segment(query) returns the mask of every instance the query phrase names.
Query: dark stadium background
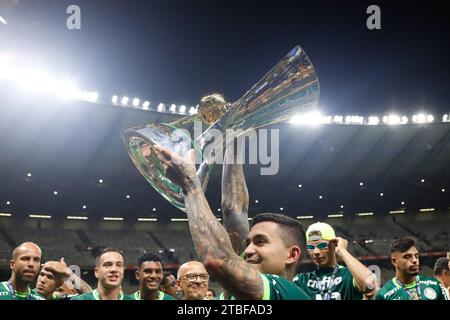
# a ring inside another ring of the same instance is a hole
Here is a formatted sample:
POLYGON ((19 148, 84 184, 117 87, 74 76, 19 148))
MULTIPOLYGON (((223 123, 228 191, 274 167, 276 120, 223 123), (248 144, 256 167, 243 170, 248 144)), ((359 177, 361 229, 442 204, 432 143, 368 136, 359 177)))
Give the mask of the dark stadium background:
MULTIPOLYGON (((337 233, 350 241, 350 250, 367 265, 380 265, 383 269, 383 282, 394 274, 387 259, 387 246, 392 239, 406 235, 418 238, 424 273, 429 275, 434 260, 449 250, 450 206, 450 123, 440 121, 449 110, 450 92, 448 15, 439 1, 424 5, 400 1, 379 4, 382 11, 382 30, 370 31, 365 27, 367 1, 317 1, 307 4, 296 1, 261 2, 257 1, 76 1, 82 10, 82 30, 69 32, 65 27, 67 1, 23 1, 6 1, 0 5, 0 15, 8 19, 8 25, 0 25, 0 52, 14 52, 33 61, 43 61, 49 69, 74 76, 80 86, 99 91, 99 103, 64 102, 47 95, 25 94, 13 84, 0 80, 0 212, 12 215, 0 217, 0 279, 8 279, 9 273, 7 265, 12 248, 24 241, 34 241, 43 247, 44 259, 58 259, 63 255, 69 264, 79 265, 90 282, 94 281, 92 270, 95 251, 104 245, 122 248, 128 264, 126 287, 135 286, 132 270, 138 256, 147 251, 161 251, 169 269, 196 256, 186 222, 173 222, 170 218, 182 218, 186 215, 170 205, 140 175, 128 157, 121 139, 123 129, 149 123, 176 120, 183 115, 155 111, 158 103, 194 106, 200 97, 212 91, 221 91, 232 101, 237 99, 296 44, 300 44, 307 52, 317 71, 321 88, 321 109, 326 114, 384 115, 393 112, 410 116, 422 111, 433 115, 436 121, 425 124, 358 126, 328 125, 315 127, 281 124, 271 127, 280 129, 280 172, 275 176, 259 176, 259 165, 247 165, 245 169, 250 195, 250 217, 262 212, 281 212, 291 216, 314 216, 303 220, 305 226, 319 220, 333 224, 337 233), (110 99, 113 94, 151 100, 150 110, 113 106, 110 99), (88 221, 68 220, 66 216, 88 216, 88 221), (29 214, 50 215, 52 219, 30 218, 29 214), (139 222, 137 218, 157 218, 158 222, 139 222), (124 221, 105 221, 104 217, 122 217, 124 221), (344 216, 337 218, 327 217, 335 214, 344 216)), ((207 191, 211 206, 219 218, 221 166, 215 169, 207 191)), ((309 270, 313 266, 306 260, 302 269, 309 270)))

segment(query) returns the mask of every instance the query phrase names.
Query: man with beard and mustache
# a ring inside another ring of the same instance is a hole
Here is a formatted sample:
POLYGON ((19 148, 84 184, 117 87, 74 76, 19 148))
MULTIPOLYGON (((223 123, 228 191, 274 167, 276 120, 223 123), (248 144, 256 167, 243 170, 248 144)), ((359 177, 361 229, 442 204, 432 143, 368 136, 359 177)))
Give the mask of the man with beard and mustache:
POLYGON ((83 294, 73 298, 73 300, 134 300, 131 296, 124 294, 121 287, 124 276, 124 260, 121 251, 110 248, 106 248, 96 258, 95 276, 98 280, 97 288, 91 292, 83 294))
POLYGON ((30 288, 30 284, 33 283, 39 271, 40 267, 42 252, 39 246, 31 242, 27 242, 20 245, 13 250, 12 257, 10 264, 10 268, 12 272, 11 277, 9 280, 0 283, 0 300, 43 300, 43 298, 38 295, 34 294, 30 288))
POLYGON ((313 272, 299 274, 294 278, 294 282, 308 293, 313 300, 363 300, 363 293, 367 294, 372 293, 376 288, 376 279, 374 274, 366 267, 349 253, 347 249, 348 245, 348 241, 335 235, 335 231, 329 224, 318 222, 311 225, 306 231, 307 243, 307 249, 311 259, 317 268, 313 272), (345 263, 347 267, 337 264, 337 257, 340 257, 345 263))
POLYGON ((386 283, 379 291, 376 296, 376 300, 448 300, 444 289, 436 278, 423 276, 419 274, 420 261, 419 260, 419 254, 414 240, 408 237, 404 237, 393 241, 390 247, 390 252, 391 262, 395 268, 395 277, 386 283))
POLYGON ((140 290, 134 293, 132 296, 135 300, 177 300, 169 295, 159 290, 159 289, 164 277, 163 268, 160 258, 153 254, 148 253, 138 258, 138 269, 136 272, 136 278, 139 282, 140 290))

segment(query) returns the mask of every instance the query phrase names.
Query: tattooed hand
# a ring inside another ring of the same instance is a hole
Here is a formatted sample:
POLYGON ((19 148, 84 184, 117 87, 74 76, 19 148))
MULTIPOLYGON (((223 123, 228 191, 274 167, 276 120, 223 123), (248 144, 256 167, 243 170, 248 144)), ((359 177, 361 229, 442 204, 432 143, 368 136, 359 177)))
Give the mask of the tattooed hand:
POLYGON ((183 157, 168 149, 158 145, 153 146, 158 153, 158 158, 162 163, 164 165, 166 177, 172 181, 178 184, 182 187, 184 191, 199 183, 196 175, 195 160, 195 153, 193 149, 189 150, 185 157, 183 157))

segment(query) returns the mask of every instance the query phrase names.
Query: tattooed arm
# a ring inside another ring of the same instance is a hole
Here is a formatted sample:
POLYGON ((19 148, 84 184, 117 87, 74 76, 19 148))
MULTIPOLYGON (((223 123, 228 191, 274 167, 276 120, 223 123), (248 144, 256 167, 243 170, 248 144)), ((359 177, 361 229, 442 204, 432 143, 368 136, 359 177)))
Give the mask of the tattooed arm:
POLYGON ((228 234, 224 227, 219 223, 213 214, 206 199, 201 186, 195 174, 194 153, 192 149, 186 158, 182 158, 166 149, 159 146, 155 146, 156 150, 159 151, 159 157, 167 169, 166 174, 171 180, 180 184, 183 188, 185 204, 191 235, 198 254, 208 271, 217 278, 223 288, 238 299, 263 299, 264 291, 263 279, 256 269, 238 256, 234 251, 228 234))
POLYGON ((243 169, 243 164, 238 161, 242 159, 242 143, 238 138, 236 152, 234 146, 234 141, 229 144, 226 149, 222 175, 222 198, 221 209, 223 214, 224 226, 228 233, 236 253, 241 254, 245 249, 245 240, 247 239, 249 231, 248 217, 249 197, 243 169))

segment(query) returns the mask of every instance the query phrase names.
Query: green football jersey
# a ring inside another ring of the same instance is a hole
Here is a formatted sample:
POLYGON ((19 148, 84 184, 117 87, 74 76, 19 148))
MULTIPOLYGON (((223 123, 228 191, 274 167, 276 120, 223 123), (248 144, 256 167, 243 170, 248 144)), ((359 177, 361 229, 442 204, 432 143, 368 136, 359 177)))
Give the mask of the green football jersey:
POLYGON ((317 269, 311 272, 307 273, 298 274, 294 277, 293 282, 306 292, 312 300, 362 300, 363 296, 361 292, 356 288, 354 279, 349 269, 340 265, 336 265, 337 269, 333 268, 317 269))
MULTIPOLYGON (((100 295, 99 294, 97 289, 96 289, 91 292, 85 293, 74 297, 70 300, 102 300, 100 295)), ((124 294, 122 292, 119 294, 119 298, 116 300, 135 300, 132 296, 124 294)))
MULTIPOLYGON (((311 300, 307 294, 300 288, 293 283, 283 277, 277 276, 279 275, 260 274, 263 280, 264 290, 263 296, 262 300, 311 300)), ((225 298, 224 293, 221 293, 218 298, 218 300, 224 300, 225 298)), ((228 300, 236 300, 235 296, 230 296, 228 300)))
POLYGON ((419 275, 418 278, 419 286, 417 286, 417 280, 410 284, 406 284, 403 286, 396 277, 387 282, 378 292, 376 296, 376 300, 450 300, 444 289, 436 278, 419 275))
MULTIPOLYGON (((157 299, 155 300, 178 300, 173 297, 161 291, 159 291, 159 295, 157 299)), ((131 295, 131 297, 135 300, 141 300, 141 297, 140 290, 131 295)))
POLYGON ((12 286, 9 281, 5 281, 0 283, 0 300, 46 300, 40 296, 41 295, 35 294, 30 288, 27 293, 23 293, 15 291, 12 287, 12 286))
MULTIPOLYGON (((57 292, 53 293, 50 300, 70 300, 77 296, 81 295, 79 294, 64 294, 56 293, 57 292)), ((45 299, 42 295, 38 293, 36 289, 34 289, 33 288, 32 293, 41 297, 45 300, 45 299)))

